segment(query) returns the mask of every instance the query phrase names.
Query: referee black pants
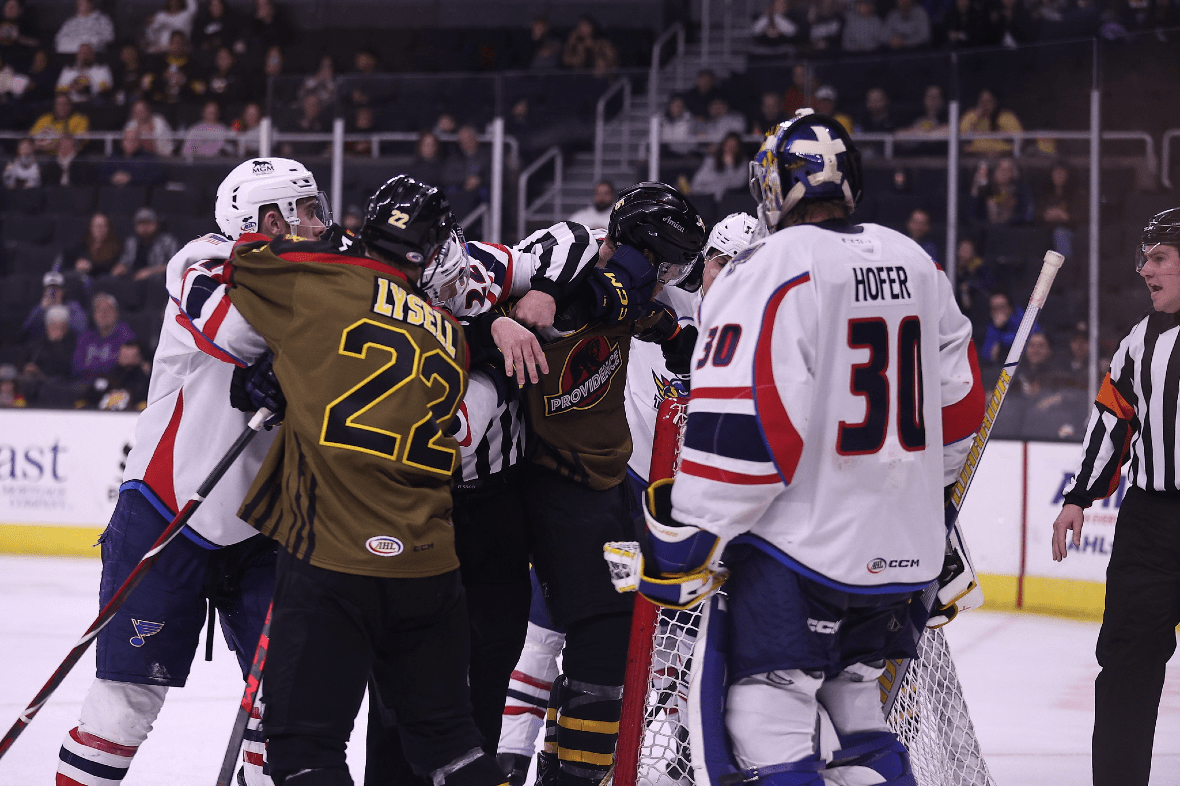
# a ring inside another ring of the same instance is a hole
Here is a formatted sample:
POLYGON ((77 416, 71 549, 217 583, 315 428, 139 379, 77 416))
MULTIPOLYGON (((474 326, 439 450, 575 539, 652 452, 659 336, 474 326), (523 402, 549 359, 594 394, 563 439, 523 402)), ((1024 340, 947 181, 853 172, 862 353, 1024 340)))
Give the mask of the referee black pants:
POLYGON ((1107 574, 1105 608, 1096 653, 1101 670, 1095 684, 1095 719, 1093 739, 1093 774, 1095 786, 1148 786, 1154 736, 1166 665, 1176 648, 1176 628, 1180 623, 1180 494, 1151 493, 1132 487, 1123 500, 1117 520, 1115 539, 1107 574))

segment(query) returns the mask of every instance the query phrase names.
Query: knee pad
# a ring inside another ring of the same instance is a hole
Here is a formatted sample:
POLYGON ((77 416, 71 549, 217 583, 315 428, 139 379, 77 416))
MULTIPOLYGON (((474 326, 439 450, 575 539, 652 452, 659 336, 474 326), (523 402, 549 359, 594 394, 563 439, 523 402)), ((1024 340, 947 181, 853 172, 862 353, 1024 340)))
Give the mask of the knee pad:
POLYGON ((474 748, 443 767, 431 772, 429 776, 433 786, 505 786, 507 779, 495 759, 485 753, 479 748, 474 748))
POLYGON ((825 778, 834 786, 869 786, 875 784, 886 784, 890 786, 916 786, 907 750, 894 734, 887 732, 867 732, 840 736, 841 749, 833 752, 832 761, 824 772, 825 778))
POLYGON ((834 677, 827 679, 819 690, 817 696, 820 703, 828 713, 834 728, 841 737, 862 732, 888 732, 882 704, 881 690, 878 680, 884 670, 884 662, 853 664, 834 677))

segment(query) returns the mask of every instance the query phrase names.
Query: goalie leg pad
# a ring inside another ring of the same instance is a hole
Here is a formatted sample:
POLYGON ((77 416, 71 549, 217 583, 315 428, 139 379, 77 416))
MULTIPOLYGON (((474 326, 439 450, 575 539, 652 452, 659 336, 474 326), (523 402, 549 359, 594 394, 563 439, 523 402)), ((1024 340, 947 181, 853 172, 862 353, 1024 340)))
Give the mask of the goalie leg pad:
POLYGON ((890 786, 917 786, 911 767, 908 752, 895 735, 885 730, 848 735, 840 734, 841 749, 834 751, 832 761, 825 773, 825 779, 835 786, 869 786, 875 784, 886 784, 890 786))
POLYGON ((862 732, 884 732, 888 729, 882 709, 880 685, 878 679, 884 671, 884 660, 870 664, 862 663, 850 665, 839 674, 826 680, 816 696, 827 712, 837 733, 842 736, 862 732))
POLYGON ((814 754, 816 749, 816 726, 818 714, 817 692, 823 681, 822 674, 789 668, 743 678, 729 688, 726 712, 726 726, 733 744, 735 757, 743 768, 762 768, 783 761, 798 761, 814 754))

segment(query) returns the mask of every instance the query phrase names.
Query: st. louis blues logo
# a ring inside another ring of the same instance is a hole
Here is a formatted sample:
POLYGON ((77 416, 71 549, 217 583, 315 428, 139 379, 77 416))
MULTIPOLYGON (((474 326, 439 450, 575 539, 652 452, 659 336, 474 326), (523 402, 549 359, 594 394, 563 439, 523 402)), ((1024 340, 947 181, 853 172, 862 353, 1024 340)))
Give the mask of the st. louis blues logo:
POLYGON ((144 639, 159 632, 164 627, 165 623, 131 619, 134 630, 135 630, 137 635, 128 640, 133 647, 142 647, 145 643, 144 639))

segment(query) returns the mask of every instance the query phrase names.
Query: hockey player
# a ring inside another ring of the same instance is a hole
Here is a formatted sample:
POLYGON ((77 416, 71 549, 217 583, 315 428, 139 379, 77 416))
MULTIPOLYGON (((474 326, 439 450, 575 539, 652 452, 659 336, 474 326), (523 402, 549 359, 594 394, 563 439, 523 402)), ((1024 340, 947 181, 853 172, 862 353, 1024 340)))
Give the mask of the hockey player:
POLYGON ((700 663, 699 705, 692 714, 710 779, 717 784, 736 778, 778 785, 915 784, 906 750, 885 725, 877 682, 886 658, 915 655, 905 629, 911 597, 940 574, 947 535, 943 513, 943 487, 954 480, 983 415, 983 398, 967 320, 957 309, 949 282, 920 247, 898 233, 874 224, 854 225, 848 220, 862 194, 859 155, 844 129, 833 119, 802 110, 767 137, 753 164, 751 181, 768 238, 738 255, 719 276, 701 310, 701 333, 691 371, 692 393, 680 470, 675 482, 657 480, 649 490, 647 515, 652 557, 639 590, 673 607, 693 603, 724 580, 718 562, 724 550, 727 598, 712 598, 700 663), (816 749, 817 708, 822 704, 833 722, 841 746, 825 766, 816 749))
MULTIPOLYGON (((104 605, 244 428, 248 417, 230 405, 231 377, 267 348, 218 289, 216 278, 232 247, 230 240, 245 232, 318 238, 327 224, 326 202, 308 169, 289 159, 269 158, 249 160, 235 168, 218 188, 214 215, 225 237, 210 234, 188 243, 168 264, 166 284, 171 297, 154 360, 148 405, 137 421, 135 444, 128 457, 116 510, 101 538, 103 567, 98 601, 104 605)), ((185 685, 206 613, 220 612, 222 631, 245 675, 253 657, 274 584, 275 545, 237 517, 236 512, 273 439, 274 431, 261 433, 240 456, 157 563, 96 640, 97 676, 83 704, 78 725, 67 734, 59 753, 57 786, 109 786, 122 780, 162 706, 168 689, 185 685)))
POLYGON ((358 242, 307 243, 243 236, 236 245, 229 282, 231 300, 274 352, 274 372, 287 400, 285 422, 241 508, 241 517, 280 544, 266 680, 268 701, 263 717, 272 775, 279 786, 351 785, 344 750, 370 674, 384 704, 394 712, 404 753, 415 772, 441 786, 492 786, 504 780, 493 758, 482 753, 468 699, 468 622, 451 521, 450 479, 458 459, 458 444, 448 431, 466 387, 467 350, 460 326, 430 304, 449 283, 438 275, 439 252, 447 242, 454 218, 441 191, 399 174, 371 197, 358 242))

